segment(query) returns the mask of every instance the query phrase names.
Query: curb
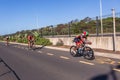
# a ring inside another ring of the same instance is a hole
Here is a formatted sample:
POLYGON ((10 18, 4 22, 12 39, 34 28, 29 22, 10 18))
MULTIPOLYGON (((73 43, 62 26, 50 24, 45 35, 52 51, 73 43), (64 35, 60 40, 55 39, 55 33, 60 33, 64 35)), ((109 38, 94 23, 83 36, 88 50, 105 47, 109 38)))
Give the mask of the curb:
POLYGON ((120 59, 120 54, 112 54, 114 53, 110 54, 112 53, 107 53, 95 52, 95 55, 98 56, 107 57, 116 59, 120 59))
POLYGON ((65 51, 70 51, 70 50, 65 48, 61 48, 55 47, 45 46, 45 48, 54 49, 65 51))

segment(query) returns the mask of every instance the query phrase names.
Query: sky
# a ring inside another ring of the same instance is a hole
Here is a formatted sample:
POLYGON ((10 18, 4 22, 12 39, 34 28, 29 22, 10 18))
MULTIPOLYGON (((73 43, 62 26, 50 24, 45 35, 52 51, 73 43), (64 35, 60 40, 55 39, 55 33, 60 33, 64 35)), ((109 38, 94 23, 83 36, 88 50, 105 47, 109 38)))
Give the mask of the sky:
MULTIPOLYGON (((50 25, 54 25, 67 23, 71 21, 72 20, 78 19, 81 20, 85 18, 86 17, 90 17, 90 18, 98 16, 100 16, 100 0, 0 0, 0 35, 2 35, 14 33, 18 31, 25 30, 37 29, 40 28, 45 27, 50 25)), ((110 13, 112 13, 111 9, 114 8, 115 10, 115 12, 120 12, 120 0, 101 0, 102 2, 102 15, 112 14, 110 13)))

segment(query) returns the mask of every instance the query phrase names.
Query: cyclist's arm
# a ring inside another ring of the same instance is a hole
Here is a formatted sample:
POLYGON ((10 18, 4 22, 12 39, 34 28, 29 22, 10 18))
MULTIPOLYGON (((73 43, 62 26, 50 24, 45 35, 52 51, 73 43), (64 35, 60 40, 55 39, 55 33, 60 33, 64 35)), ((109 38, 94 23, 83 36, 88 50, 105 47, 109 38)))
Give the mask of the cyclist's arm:
POLYGON ((86 39, 88 38, 84 38, 82 39, 83 43, 87 44, 91 44, 93 43, 88 40, 86 39))

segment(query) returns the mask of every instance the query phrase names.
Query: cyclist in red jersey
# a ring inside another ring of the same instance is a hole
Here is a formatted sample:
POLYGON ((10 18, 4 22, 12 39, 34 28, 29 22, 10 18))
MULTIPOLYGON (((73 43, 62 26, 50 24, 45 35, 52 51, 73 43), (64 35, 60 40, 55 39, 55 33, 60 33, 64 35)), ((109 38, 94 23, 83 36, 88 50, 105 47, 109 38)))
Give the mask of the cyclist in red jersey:
POLYGON ((32 35, 28 35, 27 37, 28 43, 28 47, 29 49, 33 47, 34 43, 34 36, 32 35))
POLYGON ((82 44, 91 44, 91 42, 87 40, 87 38, 89 35, 90 34, 86 31, 84 31, 81 35, 77 36, 74 38, 74 42, 76 43, 76 50, 81 47, 82 47, 82 44))
POLYGON ((9 36, 7 36, 5 40, 6 40, 6 44, 8 47, 9 43, 9 36))

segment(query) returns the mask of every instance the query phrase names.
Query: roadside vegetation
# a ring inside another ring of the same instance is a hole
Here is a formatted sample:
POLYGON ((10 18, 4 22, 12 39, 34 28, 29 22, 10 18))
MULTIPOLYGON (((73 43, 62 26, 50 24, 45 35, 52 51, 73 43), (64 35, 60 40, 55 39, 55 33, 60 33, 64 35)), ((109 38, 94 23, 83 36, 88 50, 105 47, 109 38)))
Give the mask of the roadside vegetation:
MULTIPOLYGON (((87 17, 82 20, 78 20, 78 19, 73 20, 68 23, 62 24, 58 24, 55 26, 50 25, 50 26, 43 27, 38 29, 26 30, 19 31, 15 33, 11 34, 7 34, 7 35, 0 36, 0 40, 4 40, 5 37, 8 36, 10 37, 10 41, 12 42, 27 43, 27 35, 32 34, 35 36, 35 44, 44 45, 42 44, 51 45, 53 44, 47 39, 43 37, 47 36, 52 37, 56 35, 68 35, 70 33, 72 35, 80 34, 83 30, 85 30, 89 32, 91 34, 95 34, 96 32, 96 28, 98 28, 98 32, 99 34, 101 29, 100 24, 100 20, 96 20, 96 18, 91 18, 87 17)), ((108 18, 103 18, 103 32, 106 33, 113 33, 113 18, 111 17, 106 17, 108 18)), ((116 17, 116 32, 120 32, 120 18, 118 17, 116 17)), ((59 46, 60 45, 65 45, 61 43, 63 42, 59 42, 58 44, 55 44, 59 46)))

